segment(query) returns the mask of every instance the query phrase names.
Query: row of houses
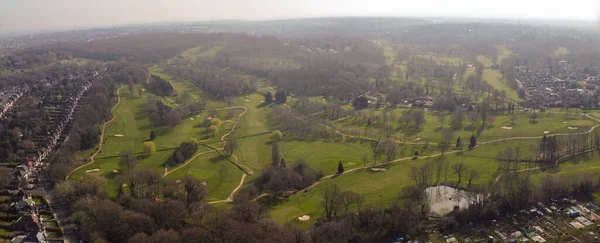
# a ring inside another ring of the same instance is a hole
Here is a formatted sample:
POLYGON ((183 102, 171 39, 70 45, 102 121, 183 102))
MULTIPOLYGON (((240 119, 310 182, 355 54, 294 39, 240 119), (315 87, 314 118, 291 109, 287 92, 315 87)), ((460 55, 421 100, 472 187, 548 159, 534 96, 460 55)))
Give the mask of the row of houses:
POLYGON ((26 86, 22 87, 12 87, 8 89, 4 90, 0 92, 0 120, 4 115, 5 113, 13 107, 15 103, 17 103, 21 96, 29 90, 29 86, 26 86))
POLYGON ((41 165, 42 161, 47 158, 57 144, 62 135, 64 134, 65 130, 73 118, 73 115, 77 107, 82 96, 85 94, 92 84, 92 82, 88 81, 83 83, 74 96, 70 97, 66 102, 66 104, 61 113, 60 118, 56 122, 54 128, 51 130, 38 147, 37 155, 31 158, 33 163, 37 166, 41 165))
POLYGON ((589 89, 577 81, 578 77, 575 73, 568 73, 564 74, 560 77, 550 75, 550 73, 539 70, 535 71, 525 67, 521 66, 516 68, 518 72, 517 78, 522 85, 524 90, 524 95, 525 101, 523 105, 530 108, 557 107, 597 107, 596 98, 596 89, 589 89))

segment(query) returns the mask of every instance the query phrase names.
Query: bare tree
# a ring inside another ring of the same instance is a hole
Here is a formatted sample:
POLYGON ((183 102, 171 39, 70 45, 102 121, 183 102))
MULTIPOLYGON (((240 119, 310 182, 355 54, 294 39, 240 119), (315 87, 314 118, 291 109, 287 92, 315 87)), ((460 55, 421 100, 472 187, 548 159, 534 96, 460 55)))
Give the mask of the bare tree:
POLYGON ((119 154, 120 158, 120 163, 119 163, 122 167, 126 168, 127 172, 131 171, 137 166, 138 160, 136 156, 130 151, 123 151, 119 154))
POLYGON ((432 177, 432 166, 428 163, 426 163, 419 166, 413 167, 412 167, 409 173, 409 178, 410 176, 411 180, 415 181, 416 186, 423 189, 431 185, 432 177))
POLYGON ((371 150, 373 158, 373 163, 376 164, 377 164, 378 161, 384 153, 385 151, 385 147, 383 142, 379 140, 374 140, 372 141, 371 142, 371 150))
POLYGON ((385 151, 386 157, 388 162, 394 160, 397 154, 397 143, 392 140, 386 140, 385 143, 385 151))
POLYGON ((455 165, 454 163, 452 167, 455 174, 457 174, 458 178, 458 181, 456 185, 457 187, 460 183, 462 178, 462 175, 468 170, 468 166, 463 163, 465 162, 461 162, 456 164, 455 165))
POLYGON ((438 121, 440 122, 441 126, 441 128, 444 128, 444 124, 446 120, 446 114, 443 112, 439 112, 438 117, 438 121))
POLYGON ((470 187, 472 183, 472 182, 474 179, 478 179, 480 176, 480 175, 479 171, 475 169, 471 169, 469 173, 468 187, 470 187))
POLYGON ((424 124, 426 122, 424 112, 421 110, 416 110, 411 113, 412 115, 413 120, 415 123, 417 131, 423 123, 424 124))
POLYGON ((342 191, 340 194, 341 199, 341 203, 343 204, 345 211, 345 213, 348 213, 349 208, 352 204, 356 204, 360 199, 360 195, 358 193, 351 191, 342 191))
POLYGON ((331 220, 333 217, 337 216, 337 212, 338 212, 341 200, 340 193, 340 189, 336 184, 332 184, 325 187, 323 192, 321 205, 323 206, 325 212, 325 216, 327 220, 331 220))

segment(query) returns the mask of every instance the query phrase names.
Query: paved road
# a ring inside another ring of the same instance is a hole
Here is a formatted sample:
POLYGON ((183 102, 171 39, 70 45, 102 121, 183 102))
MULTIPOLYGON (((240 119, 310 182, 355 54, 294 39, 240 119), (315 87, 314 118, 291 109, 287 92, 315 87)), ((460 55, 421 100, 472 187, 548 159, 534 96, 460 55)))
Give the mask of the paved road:
POLYGON ((72 217, 72 213, 67 203, 55 200, 54 191, 48 178, 44 175, 40 175, 40 183, 41 187, 39 191, 40 194, 44 195, 50 206, 59 226, 63 232, 63 239, 65 243, 74 242, 80 242, 80 239, 78 235, 75 230, 76 226, 75 225, 72 217))

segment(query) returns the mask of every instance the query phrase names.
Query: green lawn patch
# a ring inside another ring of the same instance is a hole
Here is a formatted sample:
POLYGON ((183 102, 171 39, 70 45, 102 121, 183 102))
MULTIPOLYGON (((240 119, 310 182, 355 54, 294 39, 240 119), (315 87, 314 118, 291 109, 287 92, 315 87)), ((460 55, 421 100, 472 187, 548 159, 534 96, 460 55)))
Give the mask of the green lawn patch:
POLYGON ((515 90, 508 86, 505 81, 501 80, 501 75, 499 71, 497 70, 485 69, 483 73, 482 79, 492 86, 495 89, 506 92, 506 97, 512 100, 520 101, 520 98, 518 95, 515 90))

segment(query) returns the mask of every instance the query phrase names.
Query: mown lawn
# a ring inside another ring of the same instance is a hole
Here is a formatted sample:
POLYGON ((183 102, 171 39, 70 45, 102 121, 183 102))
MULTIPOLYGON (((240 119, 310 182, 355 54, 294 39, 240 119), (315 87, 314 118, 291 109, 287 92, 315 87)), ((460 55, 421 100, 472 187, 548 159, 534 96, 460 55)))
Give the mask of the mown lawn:
POLYGON ((227 198, 233 190, 238 185, 243 172, 220 155, 215 152, 202 155, 195 159, 188 165, 170 174, 165 178, 170 179, 179 179, 189 175, 190 176, 206 181, 209 194, 209 201, 218 200, 223 200, 227 198))
MULTIPOLYGON (((530 112, 516 114, 514 116, 505 113, 493 114, 489 114, 496 118, 493 124, 486 124, 486 128, 479 133, 478 130, 481 126, 481 120, 474 124, 465 117, 461 128, 455 130, 453 134, 453 141, 459 137, 465 141, 473 134, 476 134, 478 142, 482 142, 510 137, 532 137, 543 136, 545 131, 549 131, 548 135, 586 131, 591 127, 596 124, 596 122, 582 115, 576 114, 569 114, 542 112, 538 112, 539 117, 534 122, 529 118, 530 112), (577 127, 577 130, 568 129, 568 127, 577 127), (513 128, 511 129, 503 129, 504 126, 513 128)), ((393 127, 395 132, 392 137, 401 141, 412 142, 421 137, 421 142, 439 142, 442 138, 442 127, 438 117, 439 112, 426 111, 425 116, 426 122, 417 130, 414 124, 407 128, 402 128, 400 123, 390 120, 389 125, 393 127)), ((360 132, 361 135, 367 126, 366 122, 354 122, 352 117, 335 123, 339 128, 353 129, 360 132)), ((410 109, 398 108, 390 112, 394 112, 396 119, 410 109)), ((383 126, 374 124, 368 127, 378 133, 383 126)), ((451 121, 451 115, 446 113, 446 119, 443 127, 448 127, 451 121)), ((373 114, 381 115, 382 111, 378 110, 373 114)))
POLYGON ((220 52, 220 50, 225 47, 221 45, 210 47, 206 47, 205 45, 201 45, 188 49, 181 53, 181 56, 189 60, 194 61, 201 57, 213 57, 220 52))
POLYGON ((482 79, 489 84, 495 89, 506 92, 506 97, 512 100, 520 101, 520 98, 515 90, 508 86, 505 81, 500 79, 501 75, 499 71, 497 70, 485 69, 483 73, 482 79))
MULTIPOLYGON (((109 177, 114 174, 113 170, 121 171, 124 169, 119 167, 119 162, 120 158, 118 156, 121 151, 130 151, 134 153, 139 153, 143 152, 143 143, 149 139, 149 135, 151 131, 155 131, 157 137, 153 142, 156 144, 157 152, 142 158, 138 165, 141 168, 148 169, 160 173, 164 172, 164 162, 172 155, 173 149, 177 148, 183 141, 189 141, 194 138, 200 141, 207 140, 205 143, 209 143, 216 147, 220 146, 220 137, 229 131, 232 127, 234 123, 223 123, 219 134, 212 138, 207 138, 206 131, 202 124, 206 116, 206 111, 200 114, 194 115, 187 119, 182 120, 181 124, 172 129, 165 126, 158 127, 152 126, 145 110, 146 98, 150 92, 144 92, 141 98, 136 95, 130 95, 126 89, 121 89, 121 103, 114 112, 117 118, 107 126, 105 137, 105 142, 102 152, 96 156, 95 163, 79 170, 72 175, 72 179, 77 180, 86 174, 86 170, 99 168, 102 174, 109 177), (116 137, 115 134, 121 134, 125 137, 116 137)), ((201 147, 198 151, 205 151, 209 148, 201 147)), ((109 182, 105 188, 115 187, 109 182)), ((226 120, 223 116, 221 119, 226 120)))
MULTIPOLYGON (((386 207, 391 200, 396 197, 403 187, 414 183, 409 176, 409 172, 412 167, 432 162, 440 157, 413 160, 408 159, 386 166, 387 172, 373 172, 368 169, 363 169, 326 180, 320 184, 306 192, 299 192, 270 209, 270 215, 281 224, 291 222, 303 228, 309 227, 323 213, 320 205, 323 189, 329 185, 336 184, 342 191, 349 190, 359 193, 365 200, 365 206, 375 206, 386 207), (303 215, 311 215, 311 220, 303 222, 296 219, 303 215)), ((457 154, 448 154, 443 157, 450 164, 463 162, 471 169, 477 170, 481 176, 473 181, 473 185, 484 184, 496 177, 498 173, 498 164, 495 160, 496 153, 510 146, 524 146, 530 142, 524 141, 516 142, 502 142, 486 145, 465 153, 461 156, 457 154)), ((447 176, 447 182, 452 185, 456 185, 459 177, 449 169, 447 176)), ((467 177, 463 177, 460 187, 466 187, 468 183, 467 177)), ((440 182, 444 182, 444 176, 440 176, 440 182)))

